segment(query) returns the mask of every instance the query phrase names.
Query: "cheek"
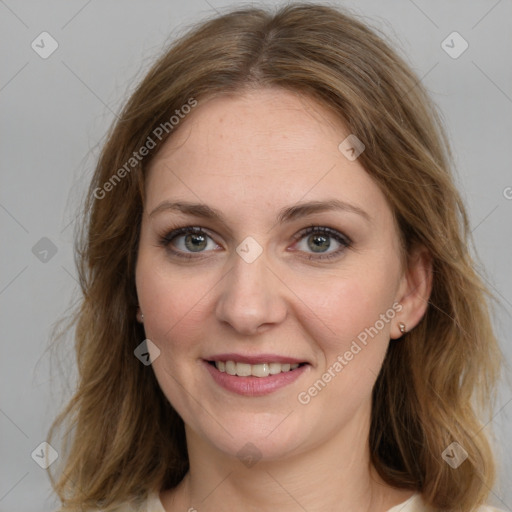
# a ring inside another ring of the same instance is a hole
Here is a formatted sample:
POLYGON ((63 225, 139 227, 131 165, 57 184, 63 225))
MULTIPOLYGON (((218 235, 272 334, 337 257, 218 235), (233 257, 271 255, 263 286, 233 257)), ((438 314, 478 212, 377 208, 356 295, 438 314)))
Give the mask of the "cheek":
POLYGON ((185 385, 196 388, 192 382, 194 373, 189 365, 184 365, 185 359, 190 363, 199 356, 199 347, 194 341, 204 339, 204 324, 205 306, 208 297, 203 287, 208 286, 207 280, 195 278, 184 270, 176 269, 170 272, 166 263, 152 254, 142 253, 138 259, 136 278, 138 299, 144 318, 144 328, 146 337, 156 345, 160 352, 152 367, 160 386, 170 403, 181 412, 187 411, 190 406, 183 396, 183 389, 185 385))
POLYGON ((396 283, 390 279, 383 276, 350 273, 352 274, 345 276, 331 276, 312 284, 305 282, 301 285, 301 290, 297 295, 307 298, 303 301, 312 311, 309 316, 314 313, 327 332, 331 332, 335 338, 353 338, 366 328, 374 325, 379 319, 381 314, 385 314, 388 309, 392 307, 396 287, 396 283))
POLYGON ((169 264, 157 258, 142 254, 138 262, 136 278, 139 303, 144 316, 144 325, 146 336, 157 344, 161 350, 170 351, 179 350, 181 345, 190 347, 189 339, 204 333, 204 324, 207 306, 216 283, 219 279, 204 272, 199 276, 192 271, 187 269, 176 268, 169 272, 169 264))

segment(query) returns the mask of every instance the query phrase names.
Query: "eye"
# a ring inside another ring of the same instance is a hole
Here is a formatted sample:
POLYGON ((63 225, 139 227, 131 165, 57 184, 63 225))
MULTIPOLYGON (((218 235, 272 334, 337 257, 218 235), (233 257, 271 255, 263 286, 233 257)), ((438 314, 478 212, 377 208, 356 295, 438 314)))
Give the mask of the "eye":
MULTIPOLYGON (((347 248, 351 246, 352 242, 347 236, 334 229, 323 226, 311 226, 302 230, 293 237, 297 242, 294 250, 298 249, 301 252, 310 253, 304 256, 308 259, 324 260, 338 257, 347 248)), ((160 239, 160 244, 168 249, 171 254, 183 258, 195 258, 208 251, 221 248, 203 228, 194 226, 187 226, 172 230, 160 239)))
POLYGON ((161 246, 167 247, 170 252, 179 257, 190 258, 194 257, 193 253, 201 253, 207 250, 212 250, 219 247, 207 233, 202 228, 193 226, 188 226, 173 230, 160 239, 161 246))
POLYGON ((347 236, 332 228, 321 226, 311 226, 298 233, 295 237, 300 242, 296 244, 297 249, 305 252, 312 251, 306 257, 309 259, 328 259, 338 257, 346 248, 350 247, 352 242, 347 236))

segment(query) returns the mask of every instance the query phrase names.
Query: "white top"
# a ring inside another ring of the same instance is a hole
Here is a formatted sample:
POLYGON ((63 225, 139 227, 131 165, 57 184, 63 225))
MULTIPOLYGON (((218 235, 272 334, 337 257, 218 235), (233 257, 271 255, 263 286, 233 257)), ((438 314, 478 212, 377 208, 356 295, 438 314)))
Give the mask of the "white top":
MULTIPOLYGON (((157 491, 149 493, 147 500, 139 506, 126 504, 116 508, 116 512, 166 512, 161 502, 159 493, 157 491)), ((432 509, 428 508, 423 501, 420 494, 418 493, 412 495, 409 499, 391 508, 386 512, 431 512, 432 509)), ((493 507, 487 506, 480 507, 476 512, 504 512, 501 510, 493 507)), ((100 510, 92 512, 102 512, 100 510)))
MULTIPOLYGON (((420 494, 416 493, 403 503, 402 503, 395 506, 388 510, 388 512, 428 512, 428 508, 424 503, 420 494)), ((149 494, 147 501, 138 510, 131 507, 123 508, 119 509, 119 512, 166 512, 160 500, 158 491, 149 494)), ((484 506, 479 508, 477 512, 501 512, 500 510, 489 506, 484 506)))

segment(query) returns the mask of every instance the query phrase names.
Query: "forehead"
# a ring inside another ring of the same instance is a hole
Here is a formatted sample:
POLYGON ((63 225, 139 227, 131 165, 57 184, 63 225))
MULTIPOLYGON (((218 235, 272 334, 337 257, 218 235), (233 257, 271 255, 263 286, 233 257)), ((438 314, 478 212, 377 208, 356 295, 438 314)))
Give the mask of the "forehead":
POLYGON ((248 92, 234 96, 221 96, 201 102, 181 123, 178 132, 168 139, 151 164, 147 177, 146 196, 148 210, 169 197, 203 202, 235 214, 243 207, 253 213, 274 210, 302 200, 321 200, 332 197, 365 204, 376 213, 387 205, 383 194, 357 160, 351 162, 337 147, 351 133, 335 115, 314 100, 282 89, 267 89, 248 92))
POLYGON ((339 137, 348 135, 348 131, 339 119, 313 99, 287 90, 275 88, 249 91, 234 95, 224 95, 200 101, 199 105, 182 121, 177 132, 168 139, 154 160, 153 166, 170 155, 202 158, 212 153, 235 162, 237 155, 246 160, 245 168, 251 166, 246 157, 259 159, 272 151, 272 157, 277 157, 281 153, 292 152, 287 156, 292 159, 298 159, 306 153, 309 159, 320 156, 326 145, 319 146, 319 139, 327 139, 335 129, 339 137))

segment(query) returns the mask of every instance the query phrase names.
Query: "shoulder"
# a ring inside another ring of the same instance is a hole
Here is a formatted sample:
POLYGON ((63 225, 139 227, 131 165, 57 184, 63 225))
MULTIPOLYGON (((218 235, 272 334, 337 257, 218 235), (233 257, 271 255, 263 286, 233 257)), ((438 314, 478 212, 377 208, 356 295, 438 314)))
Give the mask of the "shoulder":
POLYGON ((146 503, 146 510, 142 511, 144 512, 166 512, 160 500, 159 494, 160 493, 156 491, 152 491, 148 496, 146 503))
MULTIPOLYGON (((421 494, 417 493, 404 502, 388 510, 388 512, 434 512, 432 508, 427 505, 423 500, 421 494)), ((475 510, 475 512, 503 512, 502 510, 488 505, 484 505, 475 510)))
MULTIPOLYGON (((154 491, 149 493, 146 499, 143 499, 136 502, 128 502, 122 503, 116 507, 108 509, 109 512, 166 512, 160 500, 158 492, 154 491)), ((87 509, 87 512, 104 512, 104 509, 87 509)), ((60 509, 54 512, 61 512, 60 509)))

